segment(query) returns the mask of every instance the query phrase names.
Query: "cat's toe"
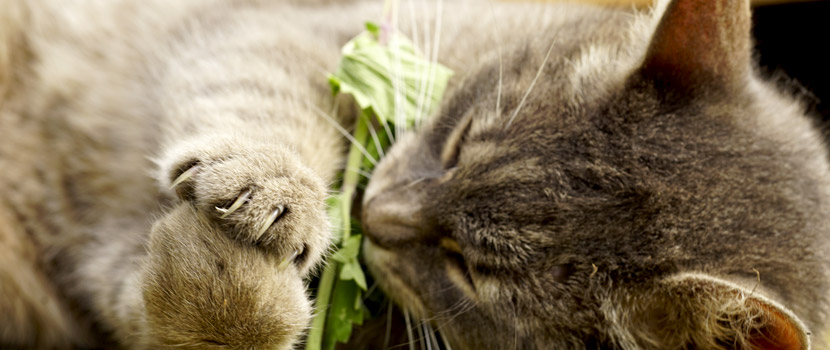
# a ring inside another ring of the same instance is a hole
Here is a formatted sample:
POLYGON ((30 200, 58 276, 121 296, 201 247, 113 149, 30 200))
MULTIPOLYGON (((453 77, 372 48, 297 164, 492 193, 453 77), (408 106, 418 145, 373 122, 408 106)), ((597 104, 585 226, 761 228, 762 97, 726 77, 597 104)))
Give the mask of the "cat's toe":
POLYGON ((290 349, 299 339, 311 316, 311 305, 305 293, 302 274, 294 269, 287 269, 279 264, 280 259, 254 246, 241 244, 227 235, 214 218, 186 203, 180 203, 153 226, 148 244, 148 257, 142 282, 142 288, 148 335, 151 340, 147 348, 176 348, 186 344, 191 348, 207 349, 218 348, 251 349, 290 349))
POLYGON ((302 271, 306 271, 318 261, 329 244, 330 234, 326 213, 326 186, 320 177, 303 165, 299 159, 291 150, 272 144, 219 139, 213 138, 205 145, 183 149, 172 156, 165 177, 178 198, 192 203, 194 207, 216 222, 233 239, 254 246, 277 256, 280 261, 290 261, 302 271))

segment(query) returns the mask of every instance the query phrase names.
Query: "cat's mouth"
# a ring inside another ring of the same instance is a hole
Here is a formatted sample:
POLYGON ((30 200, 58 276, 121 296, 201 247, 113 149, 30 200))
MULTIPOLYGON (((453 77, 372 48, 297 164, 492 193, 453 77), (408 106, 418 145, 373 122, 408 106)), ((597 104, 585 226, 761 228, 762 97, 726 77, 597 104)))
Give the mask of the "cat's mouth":
POLYGON ((415 290, 405 281, 401 277, 401 271, 396 271, 402 268, 407 268, 406 264, 399 264, 396 262, 399 258, 392 252, 383 248, 374 243, 369 239, 365 239, 363 245, 363 257, 370 272, 380 284, 381 288, 397 305, 418 317, 425 318, 428 314, 427 309, 415 290))

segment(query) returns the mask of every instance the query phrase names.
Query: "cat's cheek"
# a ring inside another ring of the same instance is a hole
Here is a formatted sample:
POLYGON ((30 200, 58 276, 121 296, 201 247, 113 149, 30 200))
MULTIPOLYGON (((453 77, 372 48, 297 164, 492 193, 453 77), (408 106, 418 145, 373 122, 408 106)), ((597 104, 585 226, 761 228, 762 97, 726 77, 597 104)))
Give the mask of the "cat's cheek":
POLYGON ((391 251, 386 250, 374 244, 369 240, 365 238, 363 246, 363 257, 369 271, 379 284, 382 290, 398 305, 404 309, 417 316, 424 316, 428 315, 427 309, 414 289, 401 277, 401 268, 400 257, 391 251))

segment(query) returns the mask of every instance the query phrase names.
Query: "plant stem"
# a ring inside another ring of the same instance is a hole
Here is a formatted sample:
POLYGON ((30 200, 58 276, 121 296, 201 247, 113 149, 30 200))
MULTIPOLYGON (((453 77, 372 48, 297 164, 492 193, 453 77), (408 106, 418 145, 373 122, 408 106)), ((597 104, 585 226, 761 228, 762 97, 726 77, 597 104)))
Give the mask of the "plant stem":
MULTIPOLYGON (((306 342, 305 350, 321 350, 325 329, 328 310, 339 265, 338 261, 330 260, 320 279, 315 306, 316 312, 306 342)), ((352 201, 359 181, 359 173, 364 157, 359 148, 353 144, 349 149, 346 168, 344 172, 339 203, 339 207, 336 211, 340 214, 339 227, 335 230, 340 232, 340 243, 344 242, 351 235, 351 227, 350 218, 352 201)), ((357 119, 353 136, 357 144, 364 146, 367 144, 369 134, 368 127, 368 114, 364 111, 357 119)))
MULTIPOLYGON (((342 199, 340 203, 342 208, 340 221, 341 227, 342 241, 344 241, 351 235, 351 226, 350 219, 352 202, 359 180, 360 172, 364 156, 356 146, 352 145, 349 151, 341 189, 342 199)), ((369 135, 368 124, 368 113, 364 110, 357 119, 353 136, 356 142, 365 148, 367 144, 369 135)))
POLYGON ((338 269, 339 262, 330 260, 321 277, 318 287, 318 294, 315 303, 316 312, 306 342, 305 350, 321 350, 322 341, 324 333, 327 310, 333 288, 334 282, 338 269))

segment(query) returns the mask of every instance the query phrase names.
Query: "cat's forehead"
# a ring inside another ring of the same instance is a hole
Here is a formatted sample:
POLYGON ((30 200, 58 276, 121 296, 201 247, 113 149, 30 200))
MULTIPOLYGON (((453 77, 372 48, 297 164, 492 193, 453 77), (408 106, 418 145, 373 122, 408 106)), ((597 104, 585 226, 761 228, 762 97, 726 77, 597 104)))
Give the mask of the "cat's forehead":
POLYGON ((492 57, 476 75, 465 79, 460 90, 468 90, 474 93, 461 93, 461 97, 450 103, 463 106, 449 109, 450 113, 465 113, 471 115, 470 135, 507 129, 517 123, 532 123, 547 122, 555 124, 570 122, 556 117, 563 114, 597 107, 609 95, 622 89, 627 79, 642 63, 652 32, 657 23, 655 13, 631 13, 599 10, 594 12, 580 13, 578 17, 553 25, 531 41, 517 42, 492 57))

